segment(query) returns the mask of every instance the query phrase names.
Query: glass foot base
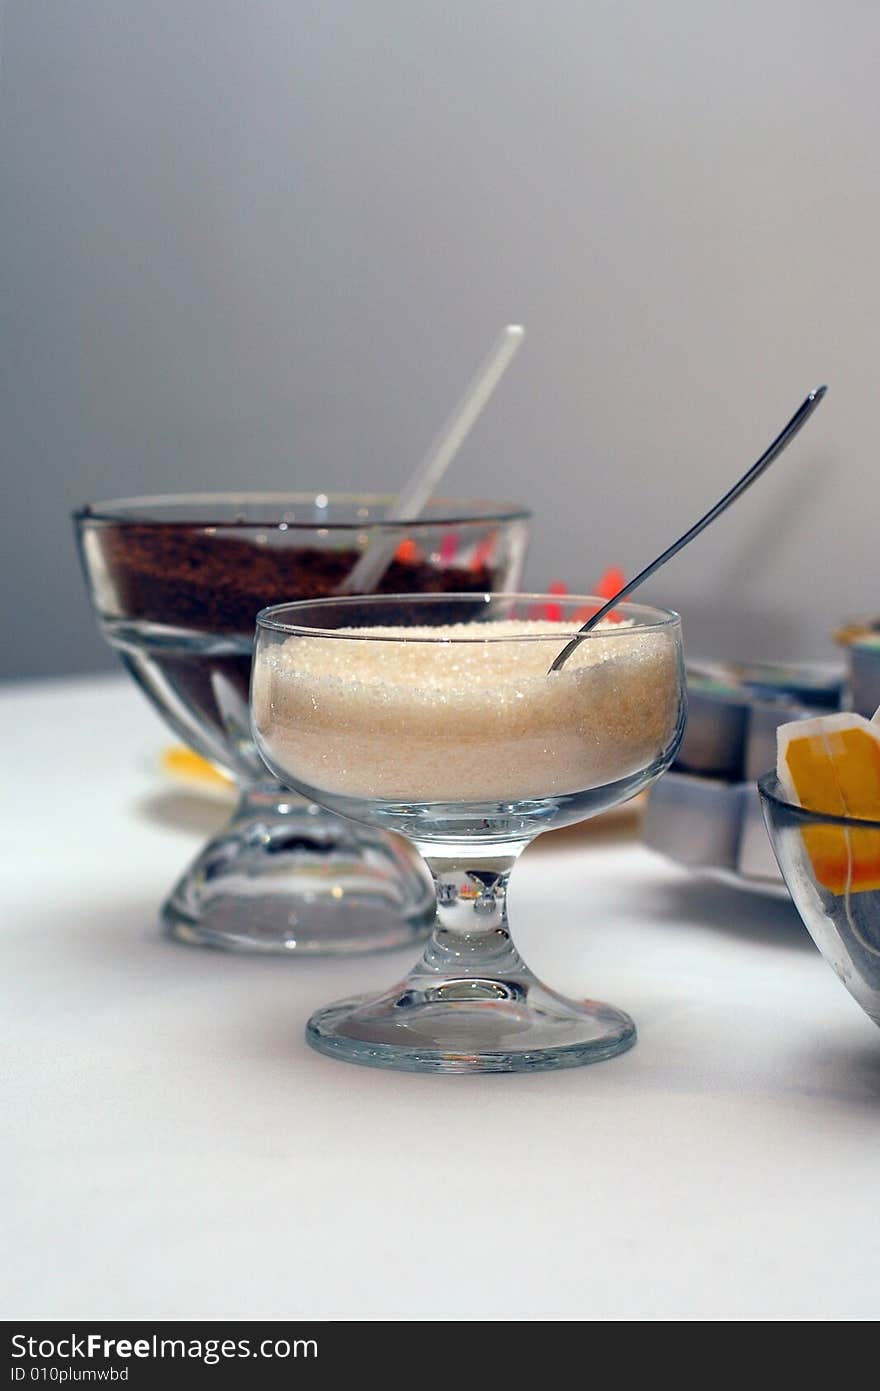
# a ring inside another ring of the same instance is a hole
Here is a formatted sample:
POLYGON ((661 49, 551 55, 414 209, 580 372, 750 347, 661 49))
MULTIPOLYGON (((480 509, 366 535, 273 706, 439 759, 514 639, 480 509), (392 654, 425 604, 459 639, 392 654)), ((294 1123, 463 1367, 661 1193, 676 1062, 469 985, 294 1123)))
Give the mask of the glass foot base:
POLYGON ((247 792, 229 824, 202 850, 175 887, 160 911, 163 928, 167 936, 188 944, 251 952, 303 955, 367 952, 418 944, 427 934, 434 913, 431 884, 415 853, 403 842, 272 791, 247 792))
POLYGON ((319 1010, 308 1022, 305 1038, 316 1051, 353 1063, 412 1072, 466 1073, 517 1072, 574 1067, 610 1058, 634 1045, 637 1036, 634 1021, 621 1010, 595 1001, 572 1002, 554 994, 536 981, 479 980, 469 976, 458 980, 448 978, 420 991, 411 980, 385 995, 353 998, 319 1010))

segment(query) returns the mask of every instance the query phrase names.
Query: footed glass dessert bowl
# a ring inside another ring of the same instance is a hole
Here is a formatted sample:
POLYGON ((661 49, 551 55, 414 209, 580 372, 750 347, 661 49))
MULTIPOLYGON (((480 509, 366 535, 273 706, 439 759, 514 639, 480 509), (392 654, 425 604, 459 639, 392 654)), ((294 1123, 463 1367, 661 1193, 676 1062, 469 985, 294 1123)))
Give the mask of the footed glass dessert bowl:
POLYGON ((383 522, 390 497, 289 494, 147 496, 93 504, 76 513, 75 526, 88 589, 102 630, 130 673, 179 738, 236 778, 239 802, 229 824, 205 846, 174 887, 160 911, 166 933, 179 940, 203 945, 289 954, 365 951, 400 946, 424 936, 433 913, 430 881, 409 845, 374 825, 357 824, 290 792, 268 773, 251 738, 248 702, 256 614, 269 603, 337 594, 368 547, 381 546, 389 560, 378 589, 432 593, 448 622, 463 617, 459 593, 509 587, 519 579, 527 543, 529 514, 517 507, 474 501, 434 501, 416 522, 383 522))
POLYGON ((407 837, 425 858, 435 883, 436 911, 433 931, 422 959, 406 978, 385 993, 346 1000, 319 1010, 308 1023, 307 1039, 316 1050, 351 1062, 411 1071, 502 1072, 574 1066, 613 1056, 635 1043, 636 1027, 627 1014, 611 1005, 566 999, 541 984, 520 957, 508 933, 507 881, 518 854, 541 831, 579 821, 614 806, 646 787, 671 763, 681 738, 686 712, 679 618, 674 613, 627 604, 585 637, 561 671, 549 674, 550 664, 582 622, 605 601, 588 597, 461 593, 450 621, 447 596, 394 596, 297 603, 270 608, 259 615, 252 692, 252 718, 257 747, 278 778, 335 813, 407 837))
POLYGON ((757 782, 766 826, 786 886, 814 943, 847 990, 875 1024, 880 1025, 880 821, 832 815, 793 804, 787 797, 776 773, 768 773, 757 782))

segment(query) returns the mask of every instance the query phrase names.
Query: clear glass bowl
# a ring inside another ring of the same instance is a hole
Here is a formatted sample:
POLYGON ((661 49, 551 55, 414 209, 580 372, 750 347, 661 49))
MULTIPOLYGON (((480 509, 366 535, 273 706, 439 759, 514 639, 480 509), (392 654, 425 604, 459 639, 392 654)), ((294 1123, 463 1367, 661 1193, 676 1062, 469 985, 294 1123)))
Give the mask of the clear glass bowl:
POLYGON ((671 762, 682 736, 686 707, 679 620, 675 613, 621 604, 617 622, 589 633, 560 672, 547 674, 552 661, 583 620, 604 601, 586 596, 456 595, 456 624, 450 627, 442 600, 428 596, 398 596, 302 603, 271 608, 260 614, 252 689, 253 727, 261 754, 279 778, 329 809, 365 824, 406 835, 423 855, 434 879, 437 904, 433 932, 422 960, 406 978, 382 995, 353 998, 318 1011, 308 1023, 307 1040, 319 1051, 356 1063, 415 1071, 482 1072, 568 1067, 610 1057, 635 1042, 635 1025, 624 1011, 591 1001, 571 1002, 540 984, 519 956, 507 930, 507 882, 518 854, 543 830, 576 822, 620 803, 650 784, 671 762))
POLYGON ((822 955, 857 1002, 875 1023, 880 1024, 880 822, 843 818, 807 810, 787 802, 775 773, 768 773, 758 783, 765 822, 782 875, 802 919, 822 955))
POLYGON ((74 518, 87 587, 102 630, 135 680, 178 737, 235 776, 241 795, 231 822, 200 852, 161 908, 165 928, 174 938, 197 944, 287 953, 349 952, 399 946, 425 934, 432 910, 430 883, 409 847, 398 839, 346 820, 292 795, 269 775, 250 738, 248 696, 256 612, 270 603, 334 594, 367 548, 380 544, 390 556, 379 590, 431 592, 451 618, 459 611, 445 593, 507 588, 519 580, 528 538, 529 514, 520 507, 473 500, 435 500, 417 522, 383 522, 390 497, 289 493, 179 495, 122 499, 85 506, 74 518))

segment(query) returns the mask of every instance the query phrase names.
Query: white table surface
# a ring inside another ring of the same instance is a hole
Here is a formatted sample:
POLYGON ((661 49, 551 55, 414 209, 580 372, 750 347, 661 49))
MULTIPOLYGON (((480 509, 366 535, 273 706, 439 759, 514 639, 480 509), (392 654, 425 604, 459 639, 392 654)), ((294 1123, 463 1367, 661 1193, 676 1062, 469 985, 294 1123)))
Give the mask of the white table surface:
POLYGON ((5 1318, 860 1319, 876 1317, 878 1143, 880 1139, 880 1036, 821 961, 791 907, 693 881, 620 833, 566 834, 532 846, 515 872, 510 902, 517 943, 533 966, 553 987, 618 1003, 636 1016, 641 1040, 630 1054, 586 1068, 530 1076, 420 1077, 346 1066, 305 1047, 302 1027, 314 1006, 363 988, 381 988, 404 972, 407 953, 330 961, 253 959, 173 945, 157 935, 155 909, 177 872, 224 815, 222 806, 162 782, 156 756, 169 739, 142 697, 121 676, 0 688, 6 798, 3 831, 3 1204, 7 1234, 5 1318))

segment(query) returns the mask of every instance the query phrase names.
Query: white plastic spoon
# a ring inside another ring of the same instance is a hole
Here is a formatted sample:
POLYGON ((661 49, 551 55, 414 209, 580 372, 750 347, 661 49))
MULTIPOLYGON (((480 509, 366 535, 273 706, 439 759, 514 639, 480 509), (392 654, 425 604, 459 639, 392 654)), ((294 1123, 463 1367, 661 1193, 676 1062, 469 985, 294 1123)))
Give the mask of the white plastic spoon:
MULTIPOLYGON (((509 325, 504 328, 438 435, 387 513, 385 521, 409 521, 418 517, 502 378, 524 338, 525 330, 521 325, 509 325)), ((393 558, 400 537, 380 534, 362 555, 339 588, 339 593, 367 593, 373 591, 393 558)))

